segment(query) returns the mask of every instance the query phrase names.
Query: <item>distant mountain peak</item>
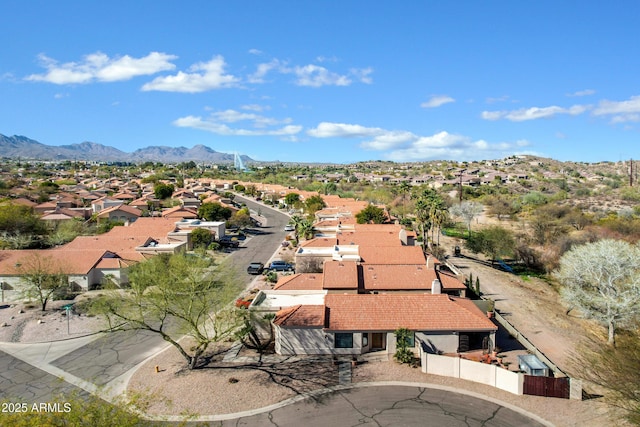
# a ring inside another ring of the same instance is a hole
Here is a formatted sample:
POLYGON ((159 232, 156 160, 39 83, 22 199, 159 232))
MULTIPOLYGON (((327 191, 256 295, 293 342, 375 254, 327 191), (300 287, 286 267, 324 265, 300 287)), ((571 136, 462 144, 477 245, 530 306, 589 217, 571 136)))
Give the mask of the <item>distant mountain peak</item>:
MULTIPOLYGON (((0 134, 0 151, 3 157, 14 158, 24 158, 42 160, 77 160, 138 162, 151 161, 167 163, 178 163, 186 161, 193 161, 215 163, 232 163, 234 155, 215 151, 211 148, 201 144, 197 144, 191 148, 163 146, 150 146, 138 149, 131 153, 124 152, 116 148, 89 141, 67 145, 55 146, 46 145, 25 136, 7 136, 0 134)), ((254 161, 247 156, 242 156, 243 161, 254 161)))

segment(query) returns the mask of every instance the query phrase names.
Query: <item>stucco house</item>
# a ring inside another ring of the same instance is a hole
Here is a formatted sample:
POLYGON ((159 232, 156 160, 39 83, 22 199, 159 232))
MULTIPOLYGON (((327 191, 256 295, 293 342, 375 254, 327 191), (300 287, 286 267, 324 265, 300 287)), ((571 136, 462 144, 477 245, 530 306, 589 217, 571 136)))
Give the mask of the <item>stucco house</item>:
POLYGON ((438 354, 463 352, 468 350, 493 347, 497 326, 468 299, 454 297, 444 294, 386 294, 350 295, 329 293, 324 296, 324 304, 296 305, 278 311, 273 323, 275 327, 275 352, 282 355, 309 354, 357 355, 373 351, 383 351, 392 355, 396 349, 394 330, 406 328, 413 332, 410 346, 417 355, 423 352, 438 354))

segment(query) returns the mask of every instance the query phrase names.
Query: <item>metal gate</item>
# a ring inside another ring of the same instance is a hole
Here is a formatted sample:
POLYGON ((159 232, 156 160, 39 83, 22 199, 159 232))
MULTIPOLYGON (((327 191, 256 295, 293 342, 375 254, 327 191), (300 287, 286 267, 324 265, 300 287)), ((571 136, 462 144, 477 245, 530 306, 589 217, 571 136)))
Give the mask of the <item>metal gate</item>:
POLYGON ((557 378, 551 377, 524 375, 524 384, 523 393, 529 395, 561 398, 570 399, 570 379, 567 377, 557 378))

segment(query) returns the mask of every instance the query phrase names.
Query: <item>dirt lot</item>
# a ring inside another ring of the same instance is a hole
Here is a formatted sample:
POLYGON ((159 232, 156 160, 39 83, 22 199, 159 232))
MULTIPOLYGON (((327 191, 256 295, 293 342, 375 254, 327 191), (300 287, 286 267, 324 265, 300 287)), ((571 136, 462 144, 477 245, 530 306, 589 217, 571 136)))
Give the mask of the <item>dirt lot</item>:
MULTIPOLYGON (((442 236, 440 242, 451 256, 447 259, 466 276, 472 273, 474 280, 479 277, 483 296, 494 300, 496 310, 515 327, 544 354, 567 374, 580 377, 576 358, 582 346, 590 342, 603 342, 605 329, 591 321, 583 319, 577 311, 566 314, 567 309, 560 299, 557 291, 550 283, 535 277, 524 277, 505 272, 493 267, 482 255, 469 253, 458 239, 442 236), (462 257, 453 257, 453 249, 457 244, 462 248, 462 257)), ((482 217, 476 227, 496 223, 494 219, 482 217)), ((503 226, 509 226, 508 222, 503 221, 503 226)))

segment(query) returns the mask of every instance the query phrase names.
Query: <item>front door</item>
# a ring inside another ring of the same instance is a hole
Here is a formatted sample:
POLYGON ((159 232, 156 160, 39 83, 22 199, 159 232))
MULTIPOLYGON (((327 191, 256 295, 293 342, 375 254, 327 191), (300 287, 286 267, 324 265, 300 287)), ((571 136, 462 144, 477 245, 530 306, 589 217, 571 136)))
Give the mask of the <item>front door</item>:
POLYGON ((374 350, 381 350, 386 348, 386 334, 384 333, 372 333, 371 336, 371 349, 374 350))

